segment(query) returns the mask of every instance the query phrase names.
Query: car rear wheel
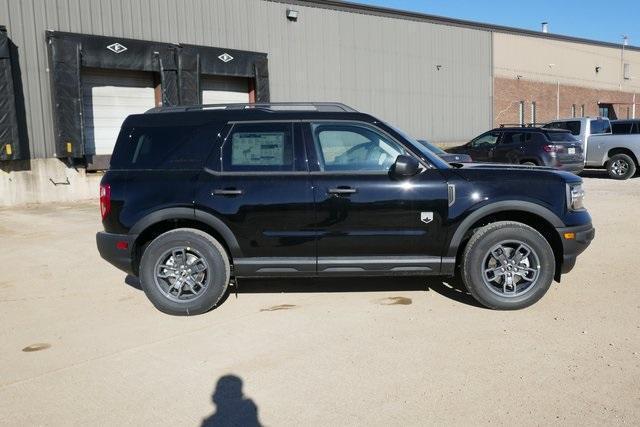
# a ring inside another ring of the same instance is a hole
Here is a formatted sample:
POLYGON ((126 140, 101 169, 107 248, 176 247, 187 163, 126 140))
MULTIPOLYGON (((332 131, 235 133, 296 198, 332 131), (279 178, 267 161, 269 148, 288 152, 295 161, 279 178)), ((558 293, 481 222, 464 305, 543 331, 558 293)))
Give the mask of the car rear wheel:
POLYGON ((612 156, 607 163, 607 171, 610 177, 614 179, 621 180, 625 180, 630 178, 635 175, 636 171, 636 165, 634 161, 630 156, 626 154, 620 153, 612 156))
POLYGON ((220 243, 208 234, 197 229, 181 228, 166 232, 155 239, 145 248, 140 265, 140 279, 143 290, 155 307, 166 313, 176 315, 193 315, 207 312, 217 304, 226 292, 230 276, 230 267, 226 252, 220 243))
POLYGON ((546 239, 539 232, 524 224, 516 222, 501 221, 487 225, 476 230, 465 248, 462 259, 462 278, 468 290, 477 301, 488 308, 506 310, 522 309, 536 303, 549 289, 555 273, 555 259, 553 251, 546 239))

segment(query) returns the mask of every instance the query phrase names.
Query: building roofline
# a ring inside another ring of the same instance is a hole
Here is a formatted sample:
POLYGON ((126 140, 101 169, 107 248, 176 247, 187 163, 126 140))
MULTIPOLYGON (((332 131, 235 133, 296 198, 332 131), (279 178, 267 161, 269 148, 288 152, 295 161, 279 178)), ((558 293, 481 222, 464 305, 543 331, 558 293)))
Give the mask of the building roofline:
MULTIPOLYGON (((552 33, 547 33, 519 28, 458 19, 378 6, 374 6, 338 0, 266 0, 274 2, 295 5, 328 9, 377 16, 409 20, 481 30, 548 39, 600 46, 619 49, 622 47, 622 43, 614 43, 552 33)), ((640 51, 640 46, 626 45, 624 50, 640 51)))

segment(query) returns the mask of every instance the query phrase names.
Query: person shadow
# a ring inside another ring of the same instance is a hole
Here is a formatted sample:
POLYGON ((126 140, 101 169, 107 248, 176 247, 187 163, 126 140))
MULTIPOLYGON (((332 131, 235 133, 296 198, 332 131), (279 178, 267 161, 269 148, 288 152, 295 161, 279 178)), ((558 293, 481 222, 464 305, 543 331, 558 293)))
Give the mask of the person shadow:
POLYGON ((215 389, 212 395, 212 400, 216 408, 215 412, 204 420, 201 425, 204 427, 237 426, 262 426, 258 418, 258 410, 256 405, 253 400, 244 396, 242 379, 237 376, 229 374, 218 379, 215 389))

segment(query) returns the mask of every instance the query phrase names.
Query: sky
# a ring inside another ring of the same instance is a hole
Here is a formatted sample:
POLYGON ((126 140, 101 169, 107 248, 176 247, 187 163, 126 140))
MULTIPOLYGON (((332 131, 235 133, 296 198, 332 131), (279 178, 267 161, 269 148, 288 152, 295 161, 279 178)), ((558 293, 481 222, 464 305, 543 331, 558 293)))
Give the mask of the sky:
POLYGON ((549 24, 549 32, 566 35, 616 43, 621 43, 623 34, 629 36, 629 45, 640 46, 640 0, 613 0, 607 1, 583 0, 422 0, 346 0, 352 2, 412 11, 461 19, 540 31, 540 23, 546 20, 549 24))

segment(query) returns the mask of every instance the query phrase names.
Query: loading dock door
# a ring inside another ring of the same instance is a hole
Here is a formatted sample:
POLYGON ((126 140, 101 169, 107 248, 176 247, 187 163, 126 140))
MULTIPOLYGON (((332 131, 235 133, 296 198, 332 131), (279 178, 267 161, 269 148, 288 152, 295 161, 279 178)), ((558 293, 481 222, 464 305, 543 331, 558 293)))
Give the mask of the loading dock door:
POLYGON ((83 103, 83 118, 85 149, 86 155, 111 155, 121 126, 124 120, 128 115, 141 113, 155 106, 155 95, 153 73, 145 72, 114 70, 103 70, 91 69, 82 71, 83 103))
POLYGON ((245 103, 249 103, 249 78, 221 76, 202 76, 200 81, 201 89, 201 99, 203 104, 245 103))

